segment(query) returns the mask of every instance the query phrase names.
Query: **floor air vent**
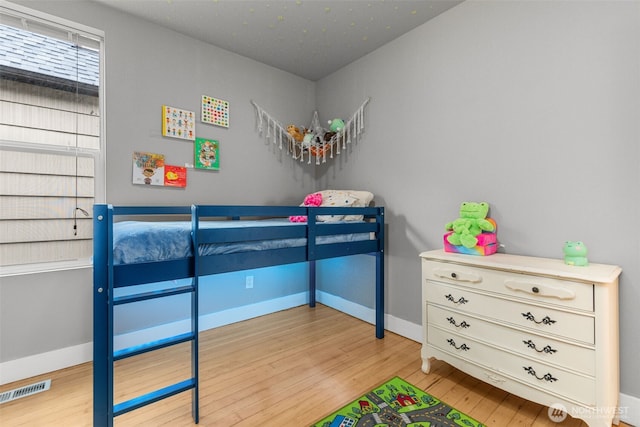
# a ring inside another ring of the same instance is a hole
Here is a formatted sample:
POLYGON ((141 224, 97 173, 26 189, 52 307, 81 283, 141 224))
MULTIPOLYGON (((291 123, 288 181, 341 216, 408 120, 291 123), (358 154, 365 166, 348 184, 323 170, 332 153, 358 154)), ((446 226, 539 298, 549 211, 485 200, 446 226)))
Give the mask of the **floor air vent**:
POLYGON ((25 397, 41 392, 48 390, 50 388, 51 380, 50 379, 26 386, 25 386, 12 390, 0 393, 0 404, 6 403, 20 398, 25 397))

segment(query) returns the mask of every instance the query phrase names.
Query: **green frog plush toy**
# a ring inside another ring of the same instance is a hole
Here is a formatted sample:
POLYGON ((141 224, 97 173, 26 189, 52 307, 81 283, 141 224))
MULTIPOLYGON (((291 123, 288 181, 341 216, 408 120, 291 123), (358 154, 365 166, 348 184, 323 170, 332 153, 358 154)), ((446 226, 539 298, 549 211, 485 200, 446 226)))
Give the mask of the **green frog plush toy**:
POLYGON ((478 241, 476 236, 485 231, 491 232, 495 230, 495 225, 486 219, 489 209, 489 204, 485 202, 475 203, 477 202, 462 202, 459 213, 460 217, 452 222, 447 223, 444 228, 448 231, 454 231, 447 238, 448 242, 457 246, 461 245, 467 248, 472 248, 476 246, 478 241))
POLYGON ((569 265, 580 266, 588 266, 587 249, 583 242, 579 241, 566 241, 564 245, 564 256, 565 264, 569 265))

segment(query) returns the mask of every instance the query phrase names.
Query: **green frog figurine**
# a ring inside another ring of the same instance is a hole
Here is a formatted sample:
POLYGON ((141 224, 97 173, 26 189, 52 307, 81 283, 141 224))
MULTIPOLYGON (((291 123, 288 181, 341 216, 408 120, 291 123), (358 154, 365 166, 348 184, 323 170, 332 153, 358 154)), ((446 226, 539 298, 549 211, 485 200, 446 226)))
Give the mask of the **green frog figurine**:
POLYGON ((564 245, 564 258, 565 264, 569 265, 578 266, 588 266, 587 249, 583 242, 579 241, 566 241, 564 245))

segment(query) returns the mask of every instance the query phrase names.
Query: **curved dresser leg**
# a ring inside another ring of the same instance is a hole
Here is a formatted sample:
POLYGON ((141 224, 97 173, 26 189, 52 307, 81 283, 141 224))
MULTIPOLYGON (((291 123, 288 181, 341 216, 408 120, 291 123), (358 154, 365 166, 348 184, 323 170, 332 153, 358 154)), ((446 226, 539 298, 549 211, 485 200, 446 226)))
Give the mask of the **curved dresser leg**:
POLYGON ((423 358, 422 361, 422 366, 421 368, 423 372, 428 374, 430 371, 431 366, 430 359, 428 358, 423 358))

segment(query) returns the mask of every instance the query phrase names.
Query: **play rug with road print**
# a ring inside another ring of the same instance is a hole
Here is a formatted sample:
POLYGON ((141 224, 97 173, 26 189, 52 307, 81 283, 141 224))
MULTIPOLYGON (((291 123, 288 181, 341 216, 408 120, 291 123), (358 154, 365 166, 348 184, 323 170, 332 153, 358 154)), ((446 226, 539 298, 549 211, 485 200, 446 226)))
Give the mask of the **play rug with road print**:
POLYGON ((312 427, 380 427, 384 426, 398 427, 486 427, 486 426, 398 377, 395 377, 379 386, 330 415, 314 424, 312 427))

